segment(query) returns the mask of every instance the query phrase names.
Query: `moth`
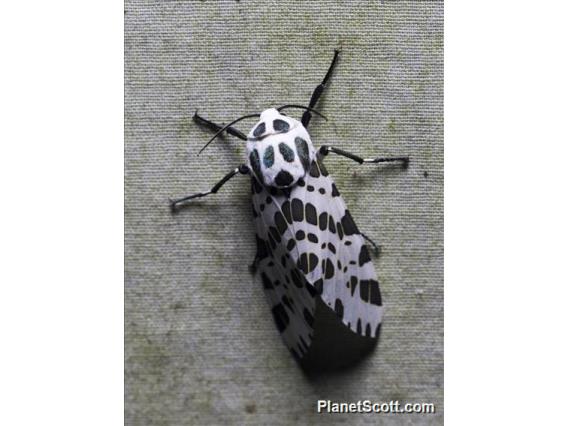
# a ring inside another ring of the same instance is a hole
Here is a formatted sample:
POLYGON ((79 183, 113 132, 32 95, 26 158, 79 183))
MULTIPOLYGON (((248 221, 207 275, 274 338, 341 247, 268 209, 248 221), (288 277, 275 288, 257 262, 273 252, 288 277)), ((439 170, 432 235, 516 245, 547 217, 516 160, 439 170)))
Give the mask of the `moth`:
POLYGON ((324 158, 331 153, 340 155, 362 164, 371 163, 398 162, 404 167, 408 167, 409 157, 379 158, 366 159, 333 146, 323 145, 316 149, 307 130, 313 114, 326 118, 314 108, 326 87, 338 60, 339 53, 336 49, 330 66, 323 80, 314 90, 308 106, 288 105, 266 109, 262 113, 245 115, 224 126, 212 122, 195 113, 194 121, 216 132, 200 152, 224 132, 246 141, 246 162, 235 168, 209 190, 171 201, 171 207, 174 212, 187 201, 215 193, 229 180, 237 174, 249 175, 251 179, 252 197, 252 213, 255 226, 257 250, 252 269, 260 278, 269 302, 276 326, 289 350, 302 366, 308 368, 332 368, 345 365, 360 357, 374 346, 378 338, 383 314, 383 304, 378 281, 366 240, 378 247, 359 230, 339 191, 324 165, 324 158), (238 121, 253 118, 259 119, 246 136, 234 126, 238 121), (289 109, 304 110, 300 121, 282 112, 289 109))

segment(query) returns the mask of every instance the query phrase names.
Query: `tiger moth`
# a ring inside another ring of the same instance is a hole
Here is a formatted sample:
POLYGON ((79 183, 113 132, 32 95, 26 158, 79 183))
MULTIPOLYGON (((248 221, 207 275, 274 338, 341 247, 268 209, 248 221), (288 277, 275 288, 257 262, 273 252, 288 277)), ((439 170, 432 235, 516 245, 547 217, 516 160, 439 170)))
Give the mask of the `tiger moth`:
POLYGON ((365 239, 373 242, 360 232, 339 191, 324 165, 324 158, 331 152, 361 163, 399 162, 405 168, 409 162, 409 157, 379 158, 366 159, 335 147, 324 145, 316 149, 307 130, 313 114, 326 118, 314 109, 331 76, 340 54, 336 50, 331 64, 323 80, 314 90, 308 106, 290 105, 266 109, 262 113, 245 115, 223 127, 194 113, 194 121, 216 132, 200 152, 224 131, 246 142, 246 162, 235 168, 209 190, 171 201, 172 212, 190 200, 216 193, 228 180, 238 174, 250 175, 252 191, 252 213, 255 226, 257 251, 251 270, 260 277, 277 328, 290 351, 303 368, 310 370, 322 370, 345 366, 359 359, 373 348, 378 340, 383 312, 383 305, 378 280, 365 239), (246 135, 233 126, 238 122, 250 118, 260 119, 246 135), (294 108, 304 110, 300 121, 287 115, 282 111, 294 108))

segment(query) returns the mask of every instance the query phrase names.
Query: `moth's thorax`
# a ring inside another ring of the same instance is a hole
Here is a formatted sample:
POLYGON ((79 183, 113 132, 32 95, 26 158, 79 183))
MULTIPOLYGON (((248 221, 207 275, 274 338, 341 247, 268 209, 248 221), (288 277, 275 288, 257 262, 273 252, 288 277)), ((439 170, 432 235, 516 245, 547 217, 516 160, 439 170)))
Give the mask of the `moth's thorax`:
POLYGON ((247 157, 249 165, 262 184, 280 188, 292 187, 296 182, 305 175, 315 155, 315 150, 308 133, 304 126, 296 119, 280 114, 276 109, 272 108, 264 111, 261 115, 260 120, 249 132, 247 144, 247 157))

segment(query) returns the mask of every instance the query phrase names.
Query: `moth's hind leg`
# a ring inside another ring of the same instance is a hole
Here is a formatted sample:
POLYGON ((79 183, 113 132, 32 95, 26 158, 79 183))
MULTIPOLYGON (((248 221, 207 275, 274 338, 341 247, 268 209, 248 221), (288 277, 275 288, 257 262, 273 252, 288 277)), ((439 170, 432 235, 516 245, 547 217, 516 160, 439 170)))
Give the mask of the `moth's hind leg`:
MULTIPOLYGON (((199 115, 196 110, 193 117, 194 122, 203 127, 207 128, 216 133, 224 127, 224 126, 213 122, 199 115)), ((233 127, 228 127, 226 130, 227 133, 237 137, 242 140, 247 141, 247 136, 237 129, 233 127)))
POLYGON ((386 157, 370 158, 366 159, 361 157, 357 155, 341 149, 329 146, 322 145, 319 150, 319 155, 323 157, 327 156, 330 153, 334 153, 343 156, 352 160, 360 164, 371 163, 396 162, 402 163, 402 167, 406 169, 408 166, 410 160, 408 156, 400 157, 386 157))
MULTIPOLYGON (((309 107, 313 109, 321 96, 325 88, 328 81, 329 80, 336 65, 338 57, 340 52, 336 49, 334 52, 334 56, 331 64, 322 82, 317 86, 313 92, 310 100, 309 107)), ((301 121, 304 127, 308 127, 310 121, 312 116, 310 111, 306 111, 303 115, 301 121)))

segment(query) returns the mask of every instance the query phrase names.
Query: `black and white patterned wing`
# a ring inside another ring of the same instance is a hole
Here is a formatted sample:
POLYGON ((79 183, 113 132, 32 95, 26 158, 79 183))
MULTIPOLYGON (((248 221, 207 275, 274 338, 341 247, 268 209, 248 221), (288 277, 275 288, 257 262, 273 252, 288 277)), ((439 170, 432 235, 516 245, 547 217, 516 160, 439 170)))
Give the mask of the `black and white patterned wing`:
POLYGON ((345 325, 358 334, 373 337, 377 336, 383 312, 378 280, 365 243, 334 183, 321 162, 314 161, 305 177, 286 194, 275 191, 271 194, 258 184, 261 192, 252 197, 257 200, 256 208, 263 225, 272 236, 277 247, 289 256, 308 283, 308 293, 314 290, 320 295, 325 304, 335 311, 345 325), (281 242, 275 239, 278 232, 281 242), (272 202, 266 203, 269 196, 272 202))
POLYGON ((257 251, 256 264, 276 325, 285 343, 295 357, 299 359, 308 351, 312 341, 316 293, 303 274, 297 267, 296 262, 292 256, 293 248, 290 242, 292 233, 280 209, 280 205, 285 196, 282 192, 273 190, 270 194, 266 188, 260 185, 253 176, 252 180, 253 194, 253 213, 256 230, 257 251))
POLYGON ((304 220, 294 220, 293 227, 295 231, 297 250, 291 255, 306 274, 307 280, 313 284, 325 303, 336 312, 346 326, 358 334, 373 337, 377 336, 383 313, 383 309, 378 280, 364 239, 357 227, 336 186, 320 159, 312 162, 310 169, 305 178, 291 193, 291 206, 294 219, 299 219, 303 212, 304 220), (314 269, 312 263, 306 264, 308 258, 318 261, 318 265, 314 269))

